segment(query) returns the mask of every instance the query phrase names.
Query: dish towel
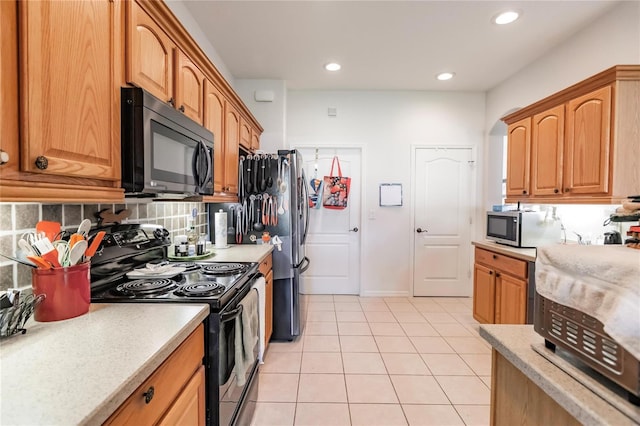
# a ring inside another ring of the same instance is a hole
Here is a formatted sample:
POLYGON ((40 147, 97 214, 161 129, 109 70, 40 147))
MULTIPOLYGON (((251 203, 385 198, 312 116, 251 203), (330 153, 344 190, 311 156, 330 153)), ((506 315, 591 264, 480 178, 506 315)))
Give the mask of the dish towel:
POLYGON ((590 315, 602 322, 607 333, 636 358, 640 360, 640 284, 640 251, 617 245, 553 245, 538 248, 537 253, 535 277, 536 281, 536 291, 543 297, 590 315))
POLYGON ((241 387, 246 383, 246 373, 253 363, 254 359, 253 352, 258 339, 259 320, 258 319, 258 297, 257 292, 252 289, 242 300, 240 304, 243 308, 241 314, 236 317, 235 348, 235 365, 234 370, 238 386, 241 387))
POLYGON ((259 339, 258 343, 259 347, 259 360, 261 364, 264 364, 263 358, 265 347, 265 333, 266 309, 265 288, 266 282, 264 277, 259 277, 255 282, 252 287, 252 288, 256 290, 258 294, 259 332, 259 339))

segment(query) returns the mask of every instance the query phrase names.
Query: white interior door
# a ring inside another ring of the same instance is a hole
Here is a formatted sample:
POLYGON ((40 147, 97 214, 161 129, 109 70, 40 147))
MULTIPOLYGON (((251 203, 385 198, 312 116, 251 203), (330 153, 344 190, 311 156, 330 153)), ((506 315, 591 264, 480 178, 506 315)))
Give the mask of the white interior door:
POLYGON ((472 152, 470 148, 418 148, 415 157, 415 186, 416 196, 414 218, 414 296, 472 296, 472 287, 470 270, 471 236, 471 222, 473 201, 472 190, 472 152))
POLYGON ((309 192, 314 193, 309 181, 315 177, 321 180, 330 173, 333 156, 338 155, 343 176, 351 177, 350 190, 346 210, 333 210, 322 207, 310 209, 309 229, 306 242, 306 255, 310 260, 310 267, 301 277, 301 292, 305 294, 360 294, 360 235, 361 171, 361 150, 354 148, 318 148, 316 161, 316 148, 297 148, 302 154, 309 192), (317 175, 315 167, 317 163, 317 175))

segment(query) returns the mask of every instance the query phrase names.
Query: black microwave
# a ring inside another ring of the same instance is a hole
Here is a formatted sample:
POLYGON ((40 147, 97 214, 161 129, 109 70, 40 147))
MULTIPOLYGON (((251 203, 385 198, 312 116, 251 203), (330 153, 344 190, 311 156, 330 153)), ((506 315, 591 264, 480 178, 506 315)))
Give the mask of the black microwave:
POLYGON ((140 88, 124 87, 121 90, 121 161, 122 183, 126 196, 151 197, 169 194, 180 196, 213 195, 213 133, 167 104, 140 88))

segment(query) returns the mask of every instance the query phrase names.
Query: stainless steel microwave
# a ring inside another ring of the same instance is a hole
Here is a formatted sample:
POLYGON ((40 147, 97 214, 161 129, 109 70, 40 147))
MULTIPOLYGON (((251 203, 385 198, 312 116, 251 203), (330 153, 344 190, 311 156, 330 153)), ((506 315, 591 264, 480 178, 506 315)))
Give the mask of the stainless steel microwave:
POLYGON ((121 89, 121 155, 122 185, 127 196, 150 197, 166 194, 173 194, 177 196, 213 195, 213 133, 172 107, 139 88, 126 87, 121 89))
POLYGON ((561 226, 559 220, 551 220, 547 218, 544 212, 526 211, 516 210, 518 211, 495 212, 491 211, 487 212, 486 233, 486 238, 495 241, 499 243, 517 247, 529 248, 558 243, 561 236, 561 226))

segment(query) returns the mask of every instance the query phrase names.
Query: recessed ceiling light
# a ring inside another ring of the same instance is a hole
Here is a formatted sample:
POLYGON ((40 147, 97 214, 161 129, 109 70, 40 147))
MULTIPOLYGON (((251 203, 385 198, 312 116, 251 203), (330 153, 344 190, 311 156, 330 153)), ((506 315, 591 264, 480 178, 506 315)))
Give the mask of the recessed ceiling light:
POLYGON ((341 69, 341 65, 337 63, 331 62, 333 63, 328 63, 324 66, 326 70, 331 71, 337 71, 341 69))
POLYGON ((452 79, 455 75, 455 73, 449 72, 442 72, 444 73, 437 74, 436 77, 439 80, 444 81, 452 79))
POLYGON ((513 22, 517 20, 519 18, 520 14, 519 12, 515 11, 505 11, 495 16, 492 20, 495 24, 502 25, 508 24, 513 22))

